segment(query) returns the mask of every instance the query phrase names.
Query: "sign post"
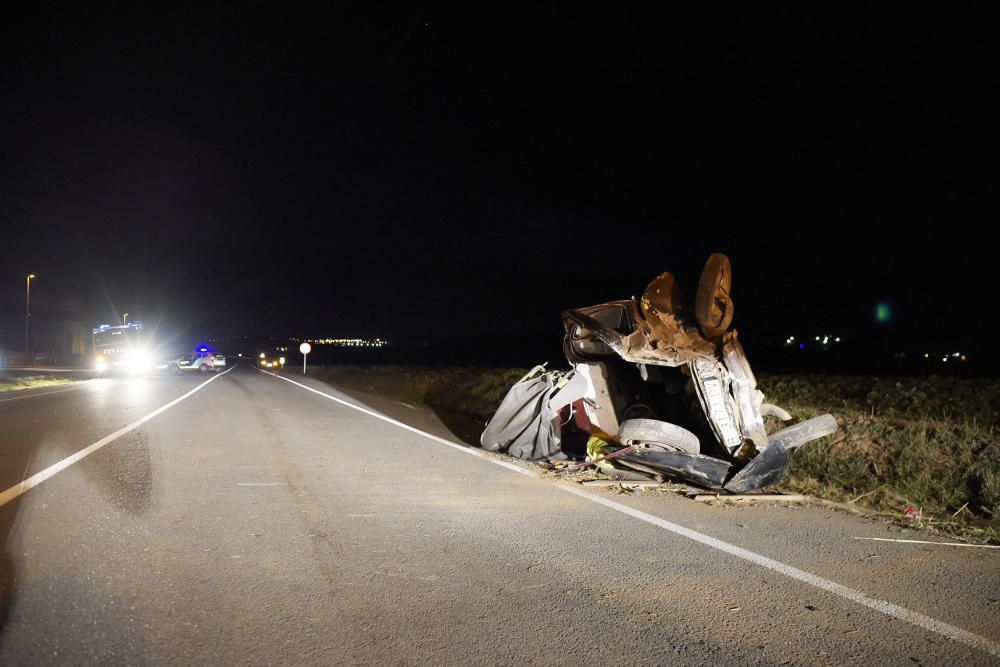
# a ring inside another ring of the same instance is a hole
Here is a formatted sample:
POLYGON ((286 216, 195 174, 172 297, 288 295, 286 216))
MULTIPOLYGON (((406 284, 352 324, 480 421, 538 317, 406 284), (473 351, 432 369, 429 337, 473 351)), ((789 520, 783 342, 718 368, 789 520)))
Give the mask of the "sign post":
POLYGON ((299 346, 299 350, 303 356, 303 373, 305 376, 306 372, 307 356, 311 351, 311 346, 308 342, 304 342, 299 346))

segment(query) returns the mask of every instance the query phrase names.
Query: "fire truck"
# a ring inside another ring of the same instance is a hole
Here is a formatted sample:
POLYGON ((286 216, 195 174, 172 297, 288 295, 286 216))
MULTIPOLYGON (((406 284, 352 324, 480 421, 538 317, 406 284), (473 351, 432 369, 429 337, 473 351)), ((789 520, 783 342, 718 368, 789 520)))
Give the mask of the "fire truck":
POLYGON ((95 357, 95 370, 102 373, 115 371, 132 373, 150 370, 155 362, 149 345, 144 335, 143 325, 138 321, 125 324, 113 326, 105 324, 93 329, 93 346, 95 357))

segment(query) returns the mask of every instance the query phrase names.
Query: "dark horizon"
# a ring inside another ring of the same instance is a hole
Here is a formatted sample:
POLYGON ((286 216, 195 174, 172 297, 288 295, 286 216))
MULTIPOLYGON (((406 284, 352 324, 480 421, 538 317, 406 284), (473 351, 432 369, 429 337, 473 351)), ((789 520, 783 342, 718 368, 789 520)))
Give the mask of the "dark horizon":
POLYGON ((278 15, 263 5, 217 6, 191 16, 143 11, 48 10, 9 21, 4 42, 0 216, 4 220, 0 283, 15 289, 28 271, 39 275, 32 290, 85 301, 98 325, 124 313, 198 336, 380 336, 389 338, 559 335, 561 310, 636 295, 661 271, 674 271, 689 296, 710 252, 727 252, 734 265, 735 326, 748 341, 824 332, 905 346, 983 346, 995 313, 989 293, 995 261, 983 231, 995 217, 990 128, 995 108, 988 85, 992 32, 974 16, 893 15, 759 15, 597 14, 569 5, 517 12, 431 5, 397 10, 323 8, 278 15), (874 319, 879 302, 893 310, 887 323, 874 319))

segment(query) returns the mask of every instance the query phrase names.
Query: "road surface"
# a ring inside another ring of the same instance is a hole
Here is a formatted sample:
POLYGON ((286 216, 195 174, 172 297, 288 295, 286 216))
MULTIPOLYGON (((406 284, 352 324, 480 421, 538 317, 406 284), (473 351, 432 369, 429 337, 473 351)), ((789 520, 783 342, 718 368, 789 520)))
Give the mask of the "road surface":
POLYGON ((521 472, 520 466, 460 445, 433 413, 385 400, 353 397, 292 372, 282 378, 243 366, 208 381, 201 375, 103 379, 0 397, 0 546, 0 664, 462 664, 992 664, 1000 663, 1000 551, 858 540, 854 536, 929 539, 920 533, 818 507, 717 507, 665 494, 591 491, 521 472), (389 413, 410 427, 377 417, 389 413))

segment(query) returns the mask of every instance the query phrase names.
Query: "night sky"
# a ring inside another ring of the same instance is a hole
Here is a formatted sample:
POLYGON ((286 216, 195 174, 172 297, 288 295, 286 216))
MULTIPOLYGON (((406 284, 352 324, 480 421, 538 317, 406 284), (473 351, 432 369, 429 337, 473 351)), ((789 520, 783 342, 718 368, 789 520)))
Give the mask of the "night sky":
POLYGON ((733 260, 737 328, 760 339, 816 331, 953 345, 990 337, 985 329, 995 318, 995 244, 985 241, 996 222, 996 23, 991 19, 902 8, 893 14, 734 13, 718 5, 703 14, 640 14, 570 3, 540 7, 351 4, 336 7, 235 4, 134 10, 129 3, 5 16, 0 77, 0 249, 1 283, 17 286, 29 270, 40 276, 32 289, 85 300, 99 322, 126 311, 204 335, 410 336, 560 334, 560 310, 636 295, 661 271, 673 270, 692 295, 702 263, 712 251, 727 252, 733 260), (874 324, 875 305, 883 300, 893 307, 889 324, 874 324))

